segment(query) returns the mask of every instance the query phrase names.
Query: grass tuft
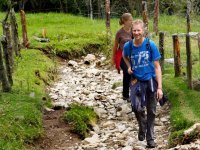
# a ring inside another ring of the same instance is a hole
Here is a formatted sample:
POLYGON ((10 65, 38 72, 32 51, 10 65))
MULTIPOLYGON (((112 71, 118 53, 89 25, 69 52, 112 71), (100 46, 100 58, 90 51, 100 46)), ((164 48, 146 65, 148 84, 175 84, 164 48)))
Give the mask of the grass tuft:
POLYGON ((78 104, 73 104, 70 106, 70 110, 66 112, 64 116, 64 120, 73 125, 73 131, 78 134, 83 138, 87 137, 88 135, 88 131, 92 129, 92 125, 93 126, 96 124, 97 120, 97 116, 92 107, 85 106, 78 104))

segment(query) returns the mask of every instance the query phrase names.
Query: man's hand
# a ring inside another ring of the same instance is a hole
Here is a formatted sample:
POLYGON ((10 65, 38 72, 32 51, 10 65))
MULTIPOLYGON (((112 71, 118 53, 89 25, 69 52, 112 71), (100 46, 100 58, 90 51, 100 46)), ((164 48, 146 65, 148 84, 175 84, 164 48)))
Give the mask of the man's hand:
POLYGON ((158 88, 157 91, 157 96, 156 94, 157 98, 158 102, 161 98, 162 100, 163 94, 163 93, 162 89, 158 88))
POLYGON ((128 69, 128 74, 130 74, 130 76, 133 72, 130 66, 128 69))

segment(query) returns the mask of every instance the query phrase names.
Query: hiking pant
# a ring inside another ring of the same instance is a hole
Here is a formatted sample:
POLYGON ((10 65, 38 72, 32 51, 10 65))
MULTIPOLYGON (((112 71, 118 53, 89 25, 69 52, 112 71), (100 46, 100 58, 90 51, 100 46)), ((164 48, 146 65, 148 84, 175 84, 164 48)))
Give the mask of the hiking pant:
MULTIPOLYGON (((157 101, 155 96, 155 92, 149 92, 147 86, 146 89, 146 104, 147 116, 145 113, 144 107, 142 111, 134 111, 136 117, 139 125, 139 134, 146 134, 146 138, 147 142, 150 141, 154 140, 154 126, 156 113, 156 109, 157 101)), ((139 100, 138 96, 136 95, 135 95, 137 100, 139 100)))
POLYGON ((122 58, 120 62, 120 66, 123 71, 123 92, 122 93, 123 97, 128 98, 129 98, 129 86, 131 78, 131 76, 132 75, 128 74, 128 68, 123 58, 122 58))

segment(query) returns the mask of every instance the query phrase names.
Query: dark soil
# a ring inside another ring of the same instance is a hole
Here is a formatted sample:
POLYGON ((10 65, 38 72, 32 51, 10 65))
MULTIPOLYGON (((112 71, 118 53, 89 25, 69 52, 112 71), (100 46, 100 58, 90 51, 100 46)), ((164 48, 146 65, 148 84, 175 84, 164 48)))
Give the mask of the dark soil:
POLYGON ((81 140, 78 135, 75 134, 71 132, 71 130, 70 126, 65 123, 62 118, 63 114, 65 110, 61 109, 62 110, 49 111, 44 112, 43 121, 43 122, 45 133, 44 137, 43 137, 40 139, 39 139, 32 144, 26 147, 28 148, 25 149, 30 150, 67 150, 74 149, 73 147, 77 145, 77 144, 81 142, 81 140))

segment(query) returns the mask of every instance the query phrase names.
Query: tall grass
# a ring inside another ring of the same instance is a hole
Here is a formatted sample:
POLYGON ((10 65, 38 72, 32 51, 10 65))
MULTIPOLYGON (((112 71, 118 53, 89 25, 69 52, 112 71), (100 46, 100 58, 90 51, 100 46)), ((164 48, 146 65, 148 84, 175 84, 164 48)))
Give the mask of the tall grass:
POLYGON ((49 84, 51 82, 50 75, 49 77, 51 71, 54 67, 54 63, 47 57, 41 52, 36 50, 21 50, 22 58, 17 58, 20 60, 15 60, 15 70, 13 78, 14 78, 14 85, 11 93, 0 93, 0 150, 19 150, 24 149, 24 143, 28 142, 39 137, 43 134, 42 116, 41 112, 44 103, 41 98, 46 97, 44 86, 45 88, 45 84, 41 78, 46 80, 49 84), (36 70, 40 72, 41 79, 34 74, 36 70))

